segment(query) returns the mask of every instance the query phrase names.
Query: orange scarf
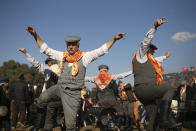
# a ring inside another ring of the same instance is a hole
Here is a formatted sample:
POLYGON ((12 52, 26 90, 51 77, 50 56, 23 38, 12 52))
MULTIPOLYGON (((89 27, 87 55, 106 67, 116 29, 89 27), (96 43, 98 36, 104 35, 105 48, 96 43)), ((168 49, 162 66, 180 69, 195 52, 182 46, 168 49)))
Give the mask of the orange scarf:
POLYGON ((139 108, 138 110, 139 105, 139 101, 135 101, 134 104, 134 113, 133 111, 134 117, 134 121, 136 126, 140 125, 139 124, 139 108))
POLYGON ((85 53, 79 50, 73 55, 71 57, 68 52, 64 52, 63 55, 63 57, 60 68, 63 73, 63 71, 64 65, 66 61, 69 63, 73 63, 72 68, 72 75, 74 78, 77 74, 79 69, 78 68, 78 62, 82 57, 84 54, 85 53))
POLYGON ((148 59, 152 62, 151 63, 155 69, 156 73, 156 78, 157 78, 156 82, 159 86, 159 84, 163 84, 163 78, 162 74, 164 70, 160 63, 155 59, 154 58, 152 55, 153 54, 147 53, 147 55, 148 59))
POLYGON ((113 75, 108 73, 105 71, 101 71, 98 76, 95 77, 94 80, 97 85, 100 89, 104 89, 111 81, 113 79, 113 75))
MULTIPOLYGON (((151 63, 155 69, 156 75, 156 82, 159 86, 159 84, 163 84, 163 78, 162 74, 164 70, 160 63, 155 59, 154 58, 150 53, 147 53, 147 56, 151 63)), ((136 55, 138 51, 136 51, 136 53, 134 55, 132 62, 132 71, 133 69, 133 64, 135 60, 136 55)))
POLYGON ((126 100, 127 96, 126 91, 123 89, 121 89, 121 98, 122 100, 126 100))

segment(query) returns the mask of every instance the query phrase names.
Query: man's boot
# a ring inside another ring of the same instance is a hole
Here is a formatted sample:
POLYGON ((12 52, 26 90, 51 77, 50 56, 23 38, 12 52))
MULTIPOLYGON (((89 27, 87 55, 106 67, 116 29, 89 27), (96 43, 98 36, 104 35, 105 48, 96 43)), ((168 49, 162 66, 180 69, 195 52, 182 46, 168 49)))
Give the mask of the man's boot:
POLYGON ((160 107, 160 119, 161 117, 159 127, 161 129, 167 129, 176 127, 181 125, 183 123, 176 123, 176 121, 169 119, 170 109, 171 102, 167 101, 162 101, 160 107))

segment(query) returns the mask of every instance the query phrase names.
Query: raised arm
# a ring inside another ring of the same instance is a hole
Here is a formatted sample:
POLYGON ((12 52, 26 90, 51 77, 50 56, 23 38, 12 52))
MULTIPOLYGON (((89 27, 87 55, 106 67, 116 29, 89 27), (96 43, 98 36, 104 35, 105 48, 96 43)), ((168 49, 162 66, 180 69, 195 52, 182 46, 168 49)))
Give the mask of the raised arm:
POLYGON ((169 52, 166 52, 165 56, 160 56, 155 58, 157 61, 161 63, 169 57, 173 52, 171 51, 167 51, 169 52))
POLYGON ((120 74, 115 74, 113 80, 122 79, 131 75, 132 73, 132 71, 127 71, 129 72, 125 72, 120 74))
POLYGON ((108 51, 116 41, 121 39, 124 38, 125 38, 126 33, 117 33, 112 39, 105 44, 103 45, 99 48, 89 52, 86 52, 83 57, 83 65, 86 66, 91 62, 95 60, 99 57, 104 55, 104 54, 108 53, 108 51))
POLYGON ((110 49, 116 41, 121 39, 124 38, 126 37, 124 36, 128 33, 117 33, 111 40, 106 43, 107 48, 110 49))
POLYGON ((29 26, 30 27, 26 27, 28 28, 26 29, 28 33, 30 33, 34 38, 37 44, 40 49, 40 52, 45 54, 49 57, 55 59, 59 61, 62 61, 63 56, 63 52, 54 50, 54 49, 49 48, 47 44, 41 39, 39 35, 38 35, 33 27, 29 26))
POLYGON ((44 43, 40 37, 36 32, 34 28, 30 26, 29 25, 26 29, 28 33, 30 33, 34 38, 36 42, 39 47, 40 48, 44 43))
POLYGON ((159 26, 160 26, 164 23, 165 23, 164 19, 166 18, 162 18, 155 20, 155 21, 152 27, 147 33, 145 36, 144 40, 142 41, 141 46, 138 53, 139 53, 138 56, 141 60, 146 54, 149 49, 149 47, 154 36, 154 34, 159 26))
POLYGON ((17 49, 24 54, 25 54, 26 57, 29 62, 41 73, 45 75, 47 71, 49 71, 50 70, 48 66, 46 66, 40 62, 38 61, 33 57, 29 54, 28 53, 26 50, 27 49, 21 48, 17 49))
POLYGON ((94 77, 87 77, 89 76, 85 77, 85 82, 89 82, 94 83, 94 77))

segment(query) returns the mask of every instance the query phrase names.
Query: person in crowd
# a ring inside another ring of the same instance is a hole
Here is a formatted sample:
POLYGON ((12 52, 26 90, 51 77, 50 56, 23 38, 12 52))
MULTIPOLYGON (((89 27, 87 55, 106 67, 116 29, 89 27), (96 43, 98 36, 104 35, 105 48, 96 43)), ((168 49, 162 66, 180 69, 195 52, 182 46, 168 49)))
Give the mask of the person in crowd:
POLYGON ((194 100, 194 88, 190 86, 186 80, 182 80, 179 86, 177 88, 176 95, 175 99, 176 98, 178 102, 178 114, 179 118, 178 119, 183 122, 183 126, 188 126, 185 124, 188 124, 192 119, 194 122, 195 118, 195 112, 192 110, 195 108, 193 104, 194 100))
POLYGON ((192 86, 192 94, 193 92, 192 98, 195 102, 196 100, 196 77, 195 75, 192 79, 191 88, 192 86))
POLYGON ((134 105, 135 105, 134 103, 136 102, 136 98, 132 89, 132 87, 130 83, 124 83, 120 80, 119 79, 118 86, 118 90, 119 94, 118 92, 121 101, 123 104, 123 108, 124 112, 128 112, 125 115, 125 127, 130 128, 132 128, 132 126, 134 123, 133 124, 134 120, 134 105), (129 89, 128 91, 126 90, 129 89))
POLYGON ((162 74, 163 72, 163 68, 160 63, 159 60, 155 59, 153 55, 157 49, 157 47, 151 43, 154 34, 160 25, 161 26, 164 22, 165 24, 164 18, 160 18, 160 19, 155 20, 153 27, 150 30, 146 35, 144 40, 142 41, 141 46, 138 51, 137 50, 133 58, 132 63, 134 78, 134 90, 137 97, 144 105, 146 109, 148 117, 149 116, 150 116, 148 128, 148 130, 153 130, 154 123, 156 116, 157 111, 156 104, 156 100, 160 99, 161 100, 160 109, 160 124, 159 122, 160 129, 170 128, 177 125, 176 123, 170 121, 168 117, 170 112, 170 105, 173 98, 174 93, 175 89, 172 87, 163 83, 163 78, 162 74))
POLYGON ((16 126, 17 124, 17 127, 23 127, 24 129, 25 125, 25 122, 24 124, 26 113, 26 91, 27 81, 26 83, 25 79, 23 72, 22 74, 20 74, 17 80, 13 82, 11 86, 9 91, 10 95, 11 105, 11 111, 12 113, 11 124, 13 130, 16 126), (18 118, 19 115, 19 120, 18 118))
MULTIPOLYGON (((43 88, 43 86, 42 82, 36 82, 36 83, 33 87, 33 93, 34 99, 33 104, 30 105, 30 121, 33 123, 31 123, 32 125, 32 129, 31 127, 30 131, 37 131, 44 126, 45 115, 46 109, 44 108, 39 108, 36 106, 37 100, 42 92, 43 88)), ((47 105, 46 103, 45 106, 47 105)))
POLYGON ((195 87, 196 89, 196 76, 194 76, 193 78, 192 76, 191 85, 194 89, 195 87))
POLYGON ((4 131, 10 131, 10 106, 9 91, 9 79, 3 79, 0 84, 0 129, 3 128, 6 130, 4 131))
POLYGON ((80 118, 79 123, 79 127, 84 126, 86 127, 88 123, 87 122, 86 120, 89 114, 89 113, 88 111, 90 107, 92 107, 92 103, 93 104, 89 96, 89 93, 85 87, 81 90, 81 98, 82 100, 80 109, 79 114, 79 120, 80 118))
POLYGON ((140 117, 139 122, 139 126, 140 130, 145 130, 145 125, 146 115, 146 111, 142 103, 140 102, 138 106, 139 110, 138 108, 139 114, 139 119, 140 117))
POLYGON ((34 98, 33 87, 31 85, 29 81, 26 83, 28 83, 26 89, 27 87, 26 92, 26 106, 27 110, 26 117, 26 123, 24 124, 28 125, 31 125, 32 122, 30 118, 30 113, 31 115, 30 111, 30 107, 33 103, 34 102, 34 98))
POLYGON ((188 82, 187 82, 184 80, 182 80, 180 85, 177 89, 177 98, 179 105, 179 107, 185 108, 183 107, 189 107, 190 105, 190 104, 192 97, 192 88, 193 87, 189 86, 188 82))
POLYGON ((97 97, 97 88, 95 87, 93 87, 92 90, 90 97, 91 97, 92 103, 93 105, 91 106, 95 107, 99 106, 97 103, 98 98, 97 97))
POLYGON ((65 120, 66 130, 68 131, 77 129, 76 128, 76 118, 77 112, 81 102, 80 95, 81 88, 84 87, 84 79, 87 65, 99 57, 103 55, 108 52, 108 51, 117 40, 124 38, 124 37, 126 33, 119 33, 115 35, 112 39, 101 47, 95 50, 88 52, 84 52, 80 50, 79 49, 79 45, 80 37, 76 36, 70 36, 66 38, 65 39, 67 48, 67 52, 56 51, 56 50, 49 48, 47 44, 43 42, 39 36, 36 32, 33 27, 27 27, 27 32, 28 32, 33 36, 42 52, 52 58, 62 62, 61 67, 61 72, 62 72, 56 85, 48 89, 48 90, 41 94, 40 98, 38 100, 38 104, 40 104, 47 101, 52 97, 50 96, 56 95, 60 97, 63 105, 65 120))
MULTIPOLYGON (((48 66, 46 66, 40 62, 38 61, 27 52, 26 49, 22 48, 19 48, 19 51, 25 54, 25 55, 27 59, 33 66, 37 68, 39 72, 40 72, 45 75, 45 80, 44 85, 42 91, 43 92, 47 89, 51 87, 51 86, 56 84, 58 80, 58 78, 60 74, 60 69, 58 65, 57 66, 57 61, 53 59, 49 58, 46 59, 45 62, 48 66)), ((47 130, 52 130, 52 129, 54 126, 54 121, 53 119, 56 113, 56 109, 62 105, 59 97, 54 97, 52 101, 46 104, 45 105, 44 103, 45 107, 43 107, 48 109, 42 109, 42 111, 38 112, 38 116, 40 117, 36 119, 35 124, 36 129, 38 129, 41 127, 41 123, 44 123, 44 117, 46 120, 44 125, 44 129, 47 130), (39 120, 41 121, 38 121, 39 120)))

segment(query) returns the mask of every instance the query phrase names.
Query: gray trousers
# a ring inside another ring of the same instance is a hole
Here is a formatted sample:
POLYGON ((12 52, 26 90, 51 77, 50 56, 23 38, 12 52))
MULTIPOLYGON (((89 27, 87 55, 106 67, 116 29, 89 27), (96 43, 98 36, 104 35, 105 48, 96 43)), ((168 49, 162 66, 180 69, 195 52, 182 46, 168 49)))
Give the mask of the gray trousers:
POLYGON ((51 99, 57 96, 60 97, 63 105, 63 109, 65 121, 66 129, 68 131, 74 131, 76 128, 76 118, 78 110, 80 106, 81 99, 80 90, 70 90, 70 88, 63 87, 66 85, 61 84, 57 84, 51 87, 41 94, 38 100, 38 105, 41 105, 42 103, 46 103, 50 101, 51 101, 51 99))
POLYGON ((146 84, 135 85, 134 89, 135 91, 135 93, 138 99, 143 102, 146 103, 146 102, 150 102, 154 101, 158 99, 167 101, 171 101, 173 99, 175 88, 171 87, 170 85, 164 84, 161 85, 149 84, 148 83, 146 84))
POLYGON ((171 87, 171 86, 166 84, 158 85, 153 84, 149 83, 145 83, 147 84, 134 85, 136 86, 134 87, 135 93, 138 99, 143 103, 145 108, 146 108, 148 119, 149 117, 149 124, 147 128, 148 131, 152 131, 154 130, 154 126, 157 113, 157 109, 156 100, 171 101, 173 99, 175 88, 171 87))
POLYGON ((57 111, 62 108, 62 104, 60 100, 58 101, 53 101, 48 103, 47 106, 47 110, 45 120, 44 129, 49 131, 53 129, 55 121, 54 123, 55 119, 56 121, 57 115, 57 111))

